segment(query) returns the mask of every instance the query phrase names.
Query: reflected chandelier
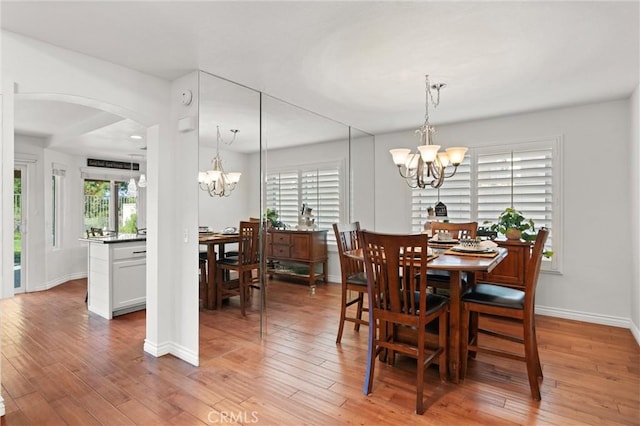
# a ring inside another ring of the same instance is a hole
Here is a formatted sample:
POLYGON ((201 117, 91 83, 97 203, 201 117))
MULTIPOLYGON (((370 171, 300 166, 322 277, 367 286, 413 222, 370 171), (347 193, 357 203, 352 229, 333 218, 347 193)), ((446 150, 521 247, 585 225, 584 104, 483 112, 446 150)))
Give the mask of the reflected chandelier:
POLYGON ((137 197, 138 193, 138 188, 143 188, 147 186, 147 183, 145 173, 141 174, 137 185, 133 176, 133 160, 136 156, 132 154, 131 157, 131 161, 130 166, 132 175, 129 180, 127 187, 127 191, 126 195, 129 197, 137 197))
POLYGON ((432 144, 432 134, 435 130, 429 123, 429 102, 436 108, 440 100, 440 90, 445 87, 444 83, 430 85, 428 74, 425 78, 425 94, 425 122, 415 133, 420 135, 422 145, 418 146, 418 152, 412 153, 410 149, 403 148, 391 149, 390 152, 401 176, 411 188, 424 188, 428 186, 435 188, 441 187, 445 178, 449 178, 455 175, 457 168, 463 161, 467 148, 463 147, 454 147, 448 148, 443 152, 439 152, 440 146, 432 144), (450 164, 454 169, 448 175, 446 169, 450 164), (431 91, 435 89, 435 100, 431 91))
MULTIPOLYGON (((226 173, 223 168, 219 152, 220 141, 224 143, 220 134, 219 126, 217 126, 216 135, 216 154, 212 161, 212 169, 204 172, 199 172, 198 179, 201 190, 206 191, 212 197, 216 195, 221 197, 225 196, 229 196, 236 186, 239 181, 241 176, 241 172, 232 172, 226 173)), ((233 134, 232 140, 225 144, 231 145, 234 141, 239 130, 235 129, 230 129, 233 134)))

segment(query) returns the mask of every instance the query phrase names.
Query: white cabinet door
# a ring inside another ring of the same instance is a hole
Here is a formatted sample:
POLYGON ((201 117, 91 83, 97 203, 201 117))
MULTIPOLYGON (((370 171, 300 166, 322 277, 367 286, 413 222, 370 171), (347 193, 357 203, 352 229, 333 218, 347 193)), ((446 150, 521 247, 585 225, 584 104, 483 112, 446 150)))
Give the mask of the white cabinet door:
POLYGON ((146 298, 146 258, 139 258, 137 259, 117 261, 112 263, 112 310, 114 311, 132 306, 145 304, 146 298))

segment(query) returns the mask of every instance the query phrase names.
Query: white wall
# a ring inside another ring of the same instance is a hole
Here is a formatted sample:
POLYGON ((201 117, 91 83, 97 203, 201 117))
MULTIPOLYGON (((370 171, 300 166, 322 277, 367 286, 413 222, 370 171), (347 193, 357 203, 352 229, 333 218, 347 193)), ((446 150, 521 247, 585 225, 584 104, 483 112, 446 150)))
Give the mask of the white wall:
MULTIPOLYGON (((605 243, 598 238, 608 221, 615 221, 615 229, 629 229, 638 219, 632 216, 630 200, 632 196, 631 173, 628 160, 630 156, 630 138, 629 99, 442 126, 438 126, 437 143, 446 146, 462 145, 471 147, 515 142, 527 139, 561 135, 563 139, 563 172, 564 184, 563 217, 564 229, 554 231, 563 233, 564 251, 556 254, 564 257, 562 275, 543 273, 540 278, 537 295, 538 313, 627 327, 631 313, 628 301, 631 296, 633 266, 639 257, 629 232, 616 232, 616 241, 605 243), (614 158, 615 164, 606 163, 614 158)), ((410 190, 400 178, 388 152, 391 148, 403 146, 415 148, 415 136, 411 131, 376 136, 376 230, 388 232, 410 232, 410 190)))
POLYGON ((199 337, 198 264, 198 190, 197 186, 198 166, 198 127, 188 131, 178 131, 178 121, 186 117, 192 117, 197 124, 198 116, 198 95, 199 91, 198 72, 193 72, 172 82, 171 89, 173 102, 171 104, 171 119, 174 144, 166 150, 172 156, 170 168, 161 170, 170 181, 162 189, 162 197, 170 198, 173 205, 173 220, 170 227, 160 226, 166 239, 163 243, 158 241, 159 258, 167 258, 172 267, 172 281, 168 288, 171 299, 165 310, 158 313, 173 319, 166 324, 172 332, 167 335, 159 354, 171 353, 195 365, 199 363, 199 337), (190 105, 182 105, 180 94, 189 89, 193 94, 193 99, 190 105))
POLYGON ((640 84, 633 93, 630 99, 630 122, 631 126, 630 137, 630 146, 631 154, 629 157, 631 176, 630 182, 632 190, 630 194, 631 210, 631 215, 632 221, 630 225, 632 241, 632 248, 631 253, 634 255, 635 263, 631 277, 632 284, 630 301, 631 307, 631 329, 637 341, 640 343, 640 262, 638 262, 640 250, 640 129, 640 84))
POLYGON ((28 211, 27 234, 22 236, 26 246, 23 247, 23 256, 26 291, 32 291, 45 287, 46 270, 44 265, 46 242, 44 203, 44 151, 43 146, 44 140, 39 138, 22 136, 15 136, 15 154, 16 162, 20 162, 20 159, 26 158, 27 176, 26 187, 23 187, 23 197, 26 201, 28 211))
POLYGON ((47 289, 72 279, 87 277, 87 246, 78 240, 83 234, 83 189, 80 169, 85 163, 83 158, 45 149, 43 161, 43 185, 45 244, 45 280, 44 285, 38 288, 30 288, 30 290, 40 290, 47 289), (51 237, 52 225, 51 221, 52 213, 51 171, 53 162, 65 169, 65 176, 61 178, 60 199, 61 203, 60 218, 59 246, 53 250, 51 237))

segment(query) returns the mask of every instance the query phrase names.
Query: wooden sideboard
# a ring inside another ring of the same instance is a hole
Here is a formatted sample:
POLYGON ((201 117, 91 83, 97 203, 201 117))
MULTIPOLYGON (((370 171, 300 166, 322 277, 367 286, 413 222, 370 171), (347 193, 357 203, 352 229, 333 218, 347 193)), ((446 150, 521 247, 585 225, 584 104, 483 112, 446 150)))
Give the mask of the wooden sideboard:
POLYGON ((327 230, 315 231, 269 230, 267 234, 267 257, 270 267, 268 271, 271 276, 280 275, 308 279, 309 286, 314 286, 317 279, 327 280, 327 246, 326 242, 327 230), (317 272, 317 265, 321 265, 322 270, 317 272))
POLYGON ((527 269, 531 255, 531 251, 532 243, 518 240, 494 240, 499 246, 508 249, 508 255, 491 273, 480 273, 476 275, 476 281, 483 282, 494 283, 516 288, 524 288, 527 269))

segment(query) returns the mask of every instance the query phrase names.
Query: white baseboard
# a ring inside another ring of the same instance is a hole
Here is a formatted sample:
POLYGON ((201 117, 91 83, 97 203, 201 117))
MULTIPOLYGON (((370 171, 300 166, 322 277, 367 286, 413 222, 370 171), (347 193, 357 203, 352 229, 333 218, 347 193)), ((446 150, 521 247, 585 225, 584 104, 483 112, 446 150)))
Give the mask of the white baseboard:
POLYGON ((327 281, 330 283, 336 283, 340 284, 342 280, 341 274, 340 276, 330 275, 328 275, 327 277, 327 281))
POLYGON ((87 272, 83 271, 65 275, 48 281, 35 286, 27 286, 27 292, 43 291, 48 290, 66 282, 73 280, 87 278, 87 272))
POLYGON ((640 346, 640 330, 636 324, 631 321, 630 322, 630 330, 636 341, 640 346))
POLYGON ((157 345, 145 339, 144 347, 144 351, 155 357, 159 357, 164 355, 171 354, 195 366, 199 366, 199 358, 198 354, 191 350, 173 342, 167 342, 157 345))
POLYGON ((4 400, 1 395, 0 398, 0 416, 4 416, 5 414, 5 407, 4 400))
POLYGON ((624 328, 629 329, 631 324, 629 318, 616 317, 604 315, 569 310, 563 309, 540 306, 536 306, 535 309, 536 314, 561 318, 598 324, 624 328))
POLYGON ((171 346, 171 354, 195 366, 199 366, 199 354, 189 349, 177 344, 173 343, 171 346))
POLYGON ((153 342, 151 342, 147 339, 145 339, 143 348, 145 352, 155 357, 159 357, 170 353, 170 342, 165 342, 161 344, 156 344, 153 342))

